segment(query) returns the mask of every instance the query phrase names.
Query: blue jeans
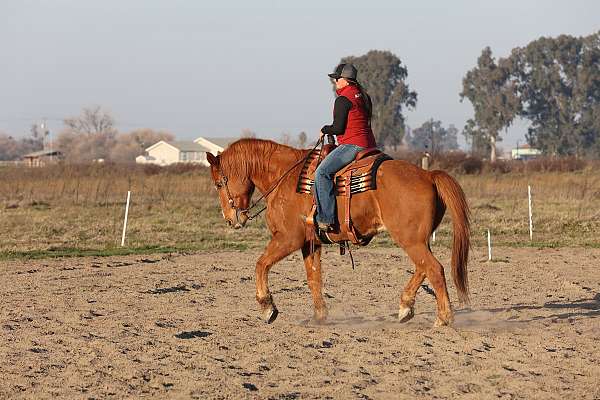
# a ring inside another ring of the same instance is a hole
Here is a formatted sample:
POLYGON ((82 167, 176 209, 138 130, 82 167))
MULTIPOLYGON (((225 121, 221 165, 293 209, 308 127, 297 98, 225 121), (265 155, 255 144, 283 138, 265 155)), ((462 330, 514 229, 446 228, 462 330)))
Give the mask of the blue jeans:
POLYGON ((328 224, 334 224, 336 220, 336 200, 334 184, 334 177, 337 172, 354 160, 357 153, 365 148, 351 144, 343 144, 334 149, 320 164, 317 169, 315 175, 315 195, 317 206, 317 221, 328 224))

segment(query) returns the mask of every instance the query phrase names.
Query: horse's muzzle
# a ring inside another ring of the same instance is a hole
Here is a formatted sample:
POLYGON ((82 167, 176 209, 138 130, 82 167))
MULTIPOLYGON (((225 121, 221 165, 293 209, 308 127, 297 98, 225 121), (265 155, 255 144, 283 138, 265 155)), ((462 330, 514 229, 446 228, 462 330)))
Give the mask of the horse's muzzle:
POLYGON ((249 219, 244 216, 245 217, 240 218, 239 217, 237 221, 234 221, 230 219, 226 219, 228 226, 232 227, 237 230, 242 228, 245 227, 246 224, 248 220, 249 219))

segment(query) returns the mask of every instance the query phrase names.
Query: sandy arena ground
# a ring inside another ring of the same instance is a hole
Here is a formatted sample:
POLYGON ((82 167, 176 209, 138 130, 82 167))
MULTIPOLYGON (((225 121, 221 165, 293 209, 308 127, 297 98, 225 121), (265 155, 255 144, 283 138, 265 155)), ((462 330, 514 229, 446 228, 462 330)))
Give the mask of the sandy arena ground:
MULTIPOLYGON (((330 311, 329 325, 319 326, 311 323, 312 303, 300 255, 294 254, 273 268, 269 283, 281 315, 271 326, 261 322, 254 298, 254 264, 259 252, 224 252, 189 255, 112 257, 0 263, 0 332, 0 398, 161 398, 378 399, 449 398, 482 399, 600 399, 600 249, 495 249, 496 262, 486 263, 487 249, 474 249, 470 266, 473 311, 457 310, 455 327, 434 329, 434 299, 424 287, 418 292, 415 318, 404 325, 395 321, 400 292, 413 268, 400 249, 357 249, 357 269, 352 271, 348 262, 331 247, 324 256, 326 300, 330 311)), ((444 265, 450 263, 448 250, 434 250, 444 265)), ((450 285, 452 299, 456 299, 454 288, 450 285)))

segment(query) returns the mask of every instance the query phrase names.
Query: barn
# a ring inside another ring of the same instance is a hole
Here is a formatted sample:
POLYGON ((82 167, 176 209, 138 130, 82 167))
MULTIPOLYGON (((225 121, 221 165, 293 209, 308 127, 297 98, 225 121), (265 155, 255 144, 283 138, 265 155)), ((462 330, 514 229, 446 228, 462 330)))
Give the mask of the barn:
POLYGON ((39 167, 47 165, 53 163, 57 162, 63 158, 61 152, 57 150, 47 149, 30 153, 23 156, 27 166, 32 167, 39 167))

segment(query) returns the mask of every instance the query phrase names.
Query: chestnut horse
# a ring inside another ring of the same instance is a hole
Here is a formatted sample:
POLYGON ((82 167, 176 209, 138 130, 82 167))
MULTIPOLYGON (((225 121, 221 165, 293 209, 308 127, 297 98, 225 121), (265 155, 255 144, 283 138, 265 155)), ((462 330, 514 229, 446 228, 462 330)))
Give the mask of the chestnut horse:
MULTIPOLYGON (((470 246, 469 209, 463 192, 456 180, 443 171, 426 171, 402 160, 389 160, 382 163, 377 172, 377 189, 354 195, 351 206, 352 222, 362 237, 372 237, 378 233, 387 230, 396 244, 403 248, 415 265, 415 272, 400 297, 399 320, 404 323, 413 317, 416 292, 426 277, 435 291, 437 305, 436 326, 451 324, 453 317, 443 267, 430 251, 429 238, 440 223, 448 206, 453 220, 452 275, 460 303, 468 304, 467 260, 470 246)), ((242 228, 248 220, 248 209, 255 187, 266 196, 266 223, 273 236, 256 264, 256 297, 266 322, 272 323, 279 314, 268 287, 268 272, 273 265, 293 252, 301 249, 304 261, 308 284, 313 298, 315 319, 320 322, 327 318, 327 309, 322 295, 321 246, 307 241, 306 226, 300 215, 307 215, 313 203, 309 195, 296 193, 295 189, 302 162, 310 150, 301 150, 266 140, 254 139, 242 139, 231 144, 223 153, 215 156, 207 152, 212 178, 219 196, 224 218, 234 229, 242 228)), ((329 235, 335 242, 348 239, 342 227, 339 233, 329 235)), ((344 208, 343 198, 338 198, 338 221, 343 219, 344 208)))

